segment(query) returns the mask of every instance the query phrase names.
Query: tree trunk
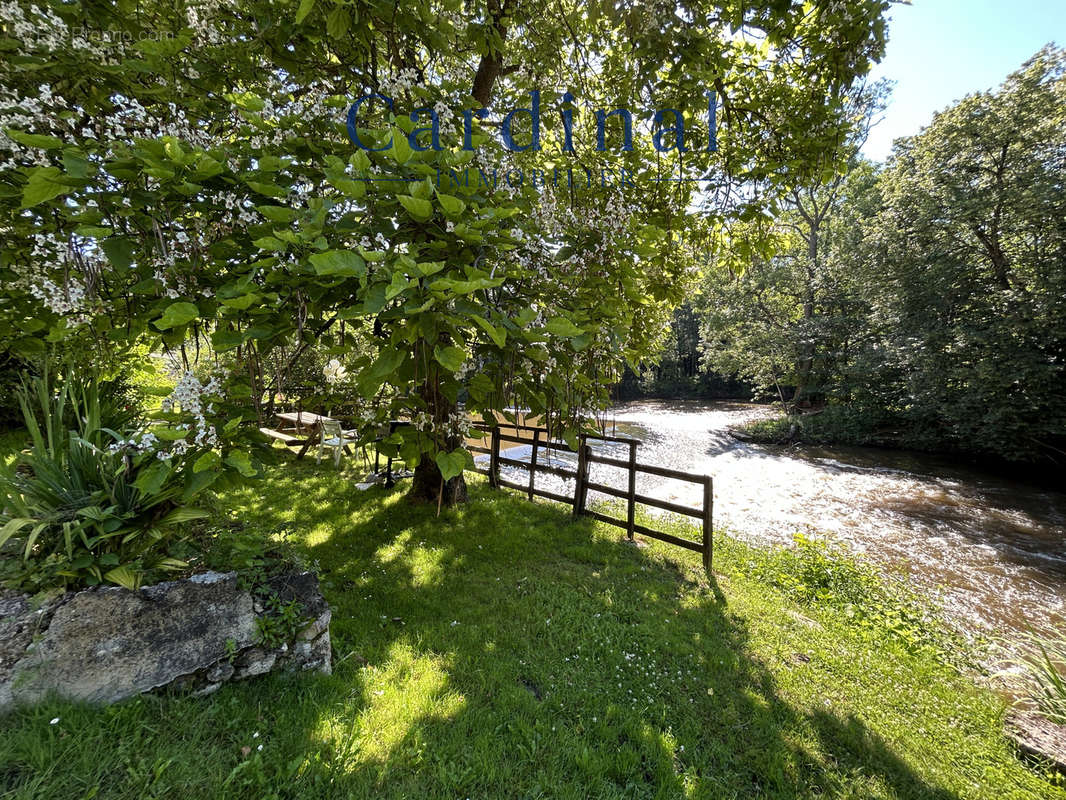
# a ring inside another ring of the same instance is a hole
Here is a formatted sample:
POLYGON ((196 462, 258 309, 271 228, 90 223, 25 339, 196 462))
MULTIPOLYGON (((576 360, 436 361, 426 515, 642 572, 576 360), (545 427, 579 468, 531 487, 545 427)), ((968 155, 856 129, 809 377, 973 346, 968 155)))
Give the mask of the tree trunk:
POLYGON ((408 500, 415 503, 427 502, 444 506, 451 506, 466 502, 468 498, 467 488, 463 474, 442 483, 442 477, 438 465, 432 459, 424 458, 415 469, 411 487, 407 496, 408 500))
MULTIPOLYGON (((408 500, 415 503, 430 502, 442 506, 451 506, 468 501, 468 493, 463 473, 444 482, 436 460, 424 456, 415 469, 411 487, 407 496, 408 500)), ((437 391, 436 380, 432 379, 421 386, 420 392, 428 413, 434 424, 436 446, 449 453, 463 446, 463 436, 451 426, 450 420, 458 413, 459 406, 437 391)))

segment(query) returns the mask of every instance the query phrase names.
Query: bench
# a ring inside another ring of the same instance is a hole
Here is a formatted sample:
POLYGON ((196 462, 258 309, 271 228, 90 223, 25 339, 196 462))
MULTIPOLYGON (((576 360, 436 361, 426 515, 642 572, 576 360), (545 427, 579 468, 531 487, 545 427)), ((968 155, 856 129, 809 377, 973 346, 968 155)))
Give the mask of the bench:
POLYGON ((283 432, 268 428, 262 427, 259 429, 262 434, 280 441, 286 445, 298 444, 303 443, 303 439, 283 432))

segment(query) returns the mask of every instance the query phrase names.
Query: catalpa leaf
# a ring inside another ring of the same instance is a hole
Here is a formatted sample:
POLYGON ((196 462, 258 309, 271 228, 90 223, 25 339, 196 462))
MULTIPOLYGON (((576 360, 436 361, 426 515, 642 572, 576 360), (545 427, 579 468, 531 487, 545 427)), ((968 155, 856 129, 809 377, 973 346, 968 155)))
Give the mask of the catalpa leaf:
POLYGON ((350 277, 356 277, 366 274, 366 264, 362 257, 354 251, 336 250, 329 250, 324 252, 311 255, 309 259, 317 275, 338 275, 350 277))
POLYGON ((434 358, 443 366, 451 372, 457 372, 461 367, 466 358, 466 354, 464 350, 454 346, 450 346, 442 348, 438 346, 434 348, 434 358))
POLYGON ((188 302, 176 302, 166 308, 161 318, 155 322, 155 326, 161 330, 166 330, 184 325, 199 317, 199 311, 196 305, 188 302))

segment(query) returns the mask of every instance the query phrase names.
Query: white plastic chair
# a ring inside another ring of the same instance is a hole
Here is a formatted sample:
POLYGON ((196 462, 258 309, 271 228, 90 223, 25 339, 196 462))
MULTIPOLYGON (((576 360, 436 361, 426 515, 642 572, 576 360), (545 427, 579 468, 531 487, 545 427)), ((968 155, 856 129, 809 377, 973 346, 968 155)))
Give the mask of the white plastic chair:
POLYGON ((320 463, 323 456, 327 451, 331 451, 335 466, 339 467, 345 446, 354 441, 345 437, 340 421, 334 420, 325 420, 320 423, 321 427, 319 444, 316 463, 320 463))

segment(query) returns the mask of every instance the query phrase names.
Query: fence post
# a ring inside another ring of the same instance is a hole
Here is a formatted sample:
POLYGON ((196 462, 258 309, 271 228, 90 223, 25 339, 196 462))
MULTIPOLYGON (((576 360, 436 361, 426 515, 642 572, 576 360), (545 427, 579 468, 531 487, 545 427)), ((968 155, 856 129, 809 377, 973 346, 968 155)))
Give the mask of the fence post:
POLYGON ((713 547, 713 482, 711 476, 704 476, 703 506, 703 531, 702 554, 705 569, 709 575, 712 569, 713 547))
POLYGON ((573 515, 578 516, 584 514, 584 502, 585 484, 587 480, 588 461, 587 458, 587 448, 585 436, 583 434, 578 437, 579 446, 578 449, 578 461, 574 497, 574 502, 573 515))
POLYGON ((533 446, 529 469, 530 475, 529 475, 528 498, 531 502, 534 498, 534 484, 536 471, 540 430, 534 430, 533 446))
POLYGON ((491 488, 499 489, 499 467, 500 445, 500 434, 499 427, 493 427, 491 433, 489 476, 489 484, 491 488))
POLYGON ((628 484, 627 517, 627 535, 629 540, 633 541, 634 537, 636 494, 636 450, 637 444, 634 440, 629 446, 628 484))

